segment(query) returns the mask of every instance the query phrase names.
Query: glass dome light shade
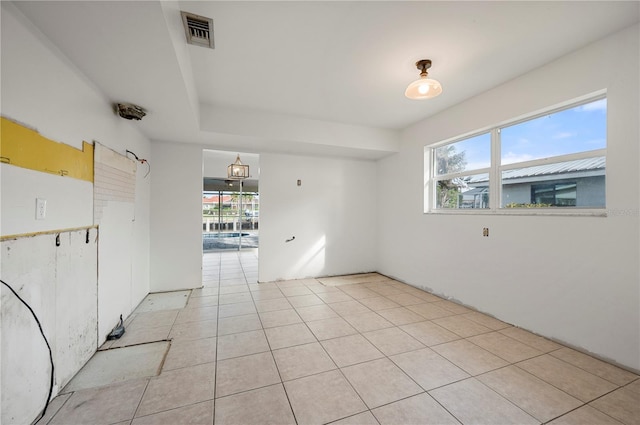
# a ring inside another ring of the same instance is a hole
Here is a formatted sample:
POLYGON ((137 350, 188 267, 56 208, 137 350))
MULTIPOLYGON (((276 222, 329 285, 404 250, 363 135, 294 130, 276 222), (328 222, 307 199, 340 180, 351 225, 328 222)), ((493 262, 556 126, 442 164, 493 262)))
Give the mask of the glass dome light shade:
POLYGON ((430 79, 425 75, 409 84, 405 91, 405 95, 407 98, 416 100, 432 98, 437 96, 442 93, 442 87, 440 83, 436 80, 430 79))

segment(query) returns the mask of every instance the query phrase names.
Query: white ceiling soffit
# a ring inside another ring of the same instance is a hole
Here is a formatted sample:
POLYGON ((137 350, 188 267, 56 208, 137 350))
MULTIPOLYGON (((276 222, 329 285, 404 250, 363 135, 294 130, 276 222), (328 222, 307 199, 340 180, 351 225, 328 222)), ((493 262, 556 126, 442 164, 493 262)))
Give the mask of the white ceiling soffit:
POLYGON ((372 159, 383 157, 398 150, 400 131, 410 125, 638 21, 640 3, 607 1, 574 2, 388 1, 299 1, 190 1, 172 2, 138 1, 115 2, 103 1, 36 2, 20 1, 15 4, 112 102, 131 102, 146 108, 148 116, 136 123, 150 139, 201 144, 213 148, 260 152, 280 152, 345 156, 372 159), (407 84, 418 77, 415 61, 426 58, 433 60, 429 75, 443 83, 443 95, 426 101, 410 101, 403 96, 407 84), (180 10, 214 19, 215 49, 206 49, 186 43, 180 10))

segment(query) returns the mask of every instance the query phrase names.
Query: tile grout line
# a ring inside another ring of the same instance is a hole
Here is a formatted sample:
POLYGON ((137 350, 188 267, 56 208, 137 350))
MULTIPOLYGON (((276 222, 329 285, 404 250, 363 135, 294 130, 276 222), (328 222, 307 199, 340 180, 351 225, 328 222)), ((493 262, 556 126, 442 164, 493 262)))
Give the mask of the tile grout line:
MULTIPOLYGON (((387 360, 395 367, 407 378, 417 386, 421 391, 420 393, 411 395, 379 406, 376 406, 375 409, 385 406, 423 394, 427 395, 437 403, 454 418, 460 422, 457 417, 450 412, 445 407, 441 405, 439 401, 429 394, 427 390, 424 388, 410 376, 390 358, 390 356, 383 352, 371 341, 360 330, 354 328, 354 329, 380 352, 384 357, 377 359, 361 362, 346 366, 344 367, 349 367, 368 362, 383 359, 383 358, 387 360)), ((429 349, 431 348, 403 330, 399 325, 392 323, 392 327, 381 329, 397 329, 420 343, 424 345, 424 347, 415 350, 411 350, 396 354, 402 354, 422 350, 425 348, 429 349)), ((338 368, 347 381, 361 398, 362 398, 356 389, 351 384, 351 383, 345 375, 341 368, 338 368)), ((369 411, 376 421, 379 422, 372 409, 365 403, 369 411)), ((389 299, 387 296, 380 294, 380 296, 389 299)), ((375 315, 378 312, 371 310, 375 315)), ((341 315, 340 317, 346 321, 341 315)), ((438 352, 433 351, 438 355, 438 352)), ((372 330, 372 332, 377 330, 372 330)), ((384 317, 377 314, 381 317, 384 317)), ((450 383, 446 385, 452 384, 450 383)), ((403 307, 407 306, 400 306, 403 307)))
MULTIPOLYGON (((467 337, 463 337, 457 334, 461 338, 456 340, 433 345, 429 347, 447 344, 447 343, 457 341, 467 341, 477 347, 507 362, 506 365, 475 375, 464 369, 433 349, 432 351, 455 366, 459 368, 469 375, 468 377, 452 382, 425 391, 428 393, 439 388, 443 388, 462 381, 473 379, 494 393, 499 397, 505 400, 522 412, 538 421, 542 422, 540 419, 534 416, 513 402, 513 401, 499 393, 491 387, 477 378, 481 376, 505 368, 516 365, 515 363, 503 358, 496 354, 476 344, 472 341, 469 341, 469 338, 479 335, 483 335, 488 333, 495 332, 495 330, 491 330, 491 332, 485 332, 467 337)), ((435 401, 461 423, 462 423, 461 419, 456 416, 443 405, 442 405, 438 399, 429 394, 435 401)), ((457 313, 456 316, 458 316, 467 313, 457 313)), ((446 328, 445 328, 451 332, 456 333, 446 328)), ((540 354, 544 355, 545 353, 540 354)))
POLYGON ((603 361, 595 357, 592 357, 586 354, 567 346, 557 343, 557 344, 562 346, 561 347, 550 351, 546 353, 558 360, 562 361, 575 367, 585 372, 595 376, 621 388, 626 386, 636 380, 640 378, 640 377, 634 373, 615 365, 603 361), (618 384, 606 378, 596 374, 576 364, 551 354, 566 348, 572 350, 578 353, 586 356, 610 366, 620 369, 624 371, 632 374, 636 376, 634 379, 624 384, 618 384))
MULTIPOLYGON (((143 418, 156 415, 178 410, 181 409, 188 407, 191 407, 196 405, 205 403, 214 400, 201 400, 203 401, 198 401, 187 404, 186 405, 173 407, 169 409, 151 413, 132 418, 133 419, 131 419, 127 421, 132 421, 143 418)), ((111 425, 117 425, 121 422, 117 422, 111 425)))
MULTIPOLYGON (((427 390, 421 386, 418 382, 393 361, 390 356, 385 353, 381 350, 371 341, 364 335, 365 334, 357 329, 356 331, 379 351, 384 357, 368 361, 373 361, 383 359, 387 360, 395 367, 407 378, 417 386, 421 391, 420 393, 407 396, 400 399, 389 402, 371 409, 367 404, 369 411, 375 419, 375 420, 379 422, 373 411, 373 410, 417 396, 421 394, 426 394, 437 403, 443 407, 451 416, 460 422, 457 417, 450 412, 445 407, 441 405, 439 401, 429 394, 427 390)), ((413 350, 406 351, 401 353, 396 353, 396 355, 422 350, 426 348, 430 350, 430 347, 420 341, 416 338, 406 332, 398 325, 392 323, 394 327, 386 328, 382 328, 382 330, 389 329, 396 329, 425 346, 424 347, 413 350)), ((367 363, 365 361, 344 367, 354 366, 354 365, 367 363)), ((351 384, 347 377, 344 378, 351 384)), ((353 389, 359 394, 355 388, 353 389)), ((371 310, 372 312, 376 313, 375 311, 371 310)), ((382 297, 389 299, 385 296, 382 297)), ((375 330, 368 332, 374 332, 375 330)))
MULTIPOLYGON (((375 406, 378 408, 404 400, 414 397, 421 394, 426 394, 437 403, 454 418, 461 423, 460 419, 451 412, 444 406, 434 397, 425 389, 392 360, 389 355, 383 352, 361 332, 356 329, 359 335, 363 337, 367 341, 375 347, 384 357, 380 358, 356 363, 345 366, 344 367, 349 367, 369 362, 378 360, 385 359, 391 363, 394 367, 398 368, 403 375, 416 385, 421 391, 420 393, 411 395, 398 400, 387 403, 380 406, 375 406)), ((416 351, 424 349, 426 347, 438 355, 443 358, 457 367, 459 367, 438 353, 432 350, 428 345, 424 344, 425 347, 397 354, 404 354, 404 353, 416 351)), ((399 330, 413 339, 421 343, 421 342, 406 332, 397 324, 393 323, 394 326, 390 328, 382 328, 385 329, 394 329, 394 328, 399 330)), ((344 374, 341 367, 339 367, 340 372, 354 390, 360 397, 362 400, 362 397, 358 391, 353 387, 348 379, 344 374)), ((509 400, 496 393, 499 397, 503 398, 513 405, 518 409, 528 415, 533 417, 516 405, 509 400)), ((469 377, 456 381, 455 382, 459 382, 463 380, 471 379, 475 379, 475 375, 469 374, 469 377)), ((456 341, 461 340, 465 340, 467 339, 454 332, 447 329, 454 334, 459 337, 456 341)), ((370 407, 365 403, 369 411, 374 417, 377 420, 370 407)), ((465 313, 453 313, 452 316, 447 317, 457 316, 465 313)), ((440 387, 442 387, 453 384, 454 382, 451 382, 447 384, 440 387)), ((391 299, 386 296, 381 294, 381 296, 387 299, 391 299)), ((432 322, 432 321, 425 318, 424 322, 425 321, 432 322)), ((491 390, 495 392, 492 388, 486 387, 491 390)), ((408 306, 401 306, 402 308, 406 308, 408 306)), ((434 322, 433 323, 438 326, 441 326, 434 322)), ((483 385, 483 382, 478 381, 483 385)), ((416 323, 422 323, 420 322, 413 322, 416 323)), ((339 315, 341 318, 343 317, 339 315)))
MULTIPOLYGON (((334 359, 330 355, 326 350, 326 349, 320 342, 320 345, 325 353, 333 362, 337 366, 337 370, 350 387, 355 393, 362 402, 366 409, 366 410, 362 412, 358 412, 350 416, 355 416, 355 415, 363 413, 366 411, 370 412, 376 421, 379 422, 373 413, 368 405, 364 400, 362 395, 360 394, 347 377, 342 369, 342 367, 338 366, 334 359)), ((336 420, 340 420, 344 419, 344 417, 336 420)), ((365 362, 361 362, 360 365, 365 362)), ((348 365, 351 366, 353 365, 348 365)), ((347 367, 349 366, 344 366, 347 367)))
POLYGON ((610 415, 594 406, 591 406, 591 403, 605 397, 606 396, 612 393, 620 390, 626 387, 639 380, 640 378, 640 377, 638 377, 632 381, 628 383, 599 396, 594 399, 587 402, 584 404, 591 407, 601 413, 613 418, 615 420, 619 420, 615 418, 614 418, 610 415))
MULTIPOLYGON (((342 371, 337 365, 332 357, 327 353, 325 348, 321 342, 318 338, 308 326, 308 322, 300 317, 302 319, 302 323, 315 339, 315 343, 319 345, 323 351, 331 361, 336 368, 328 371, 324 371, 292 379, 286 382, 307 378, 311 376, 315 376, 332 371, 338 371, 355 393, 358 397, 363 403, 366 408, 367 406, 367 411, 371 411, 370 410, 364 401, 361 396, 346 377, 342 371)), ((273 351, 267 337, 267 343, 269 344, 270 352, 279 375, 280 380, 283 387, 285 391, 289 405, 294 416, 294 421, 295 419, 297 424, 298 422, 294 412, 288 392, 287 393, 285 382, 282 378, 282 376, 274 356, 273 351)), ((283 349, 303 345, 307 345, 305 344, 298 344, 291 346, 281 348, 283 349)), ((299 315, 296 309, 291 304, 291 309, 299 315)), ((288 298, 283 292, 283 298, 289 302, 288 298)), ((365 412, 359 412, 349 416, 353 416, 357 414, 364 413, 365 412)), ((329 306, 323 300, 323 305, 329 306)), ((345 418, 339 418, 335 420, 340 420, 345 418)), ((303 284, 303 288, 308 286, 303 284)), ((317 319, 320 320, 326 320, 324 319, 317 319)), ((283 310, 289 310, 288 308, 283 310)), ((262 319, 260 319, 262 325, 262 319)), ((275 310, 278 311, 283 311, 281 310, 275 310)), ((283 326, 288 326, 287 324, 283 326)), ((313 343, 308 343, 309 344, 313 343)))
MULTIPOLYGON (((461 338, 454 340, 426 347, 430 349, 434 347, 457 341, 467 341, 477 347, 507 362, 506 365, 480 373, 475 375, 471 373, 434 350, 431 350, 436 354, 455 366, 459 368, 469 375, 468 377, 439 386, 425 391, 428 393, 439 388, 443 388, 456 383, 471 379, 474 379, 487 388, 495 393, 501 398, 507 401, 515 407, 534 419, 543 422, 538 418, 524 409, 508 398, 500 394, 490 386, 478 379, 478 377, 512 366, 517 366, 518 363, 545 355, 549 353, 542 352, 538 355, 527 358, 520 361, 514 362, 504 358, 469 340, 469 339, 478 335, 483 335, 488 333, 497 332, 497 329, 490 332, 485 332, 467 337, 463 337, 457 334, 461 338)), ((581 402, 583 401, 566 392, 537 376, 519 367, 517 368, 521 370, 544 383, 581 402)), ((436 397, 430 396, 446 410, 459 420, 459 419, 435 398, 436 397)), ((517 340, 510 338, 516 341, 535 349, 536 348, 517 340)), ((566 412, 557 417, 559 417, 570 412, 566 412)), ((466 314, 464 313, 459 313, 455 315, 466 314)), ((452 330, 446 329, 454 333, 452 330)))
MULTIPOLYGON (((278 374, 279 382, 284 392, 287 399, 288 404, 293 417, 296 424, 298 423, 292 404, 283 379, 277 363, 274 356, 272 347, 270 342, 267 336, 262 319, 259 314, 257 304, 250 290, 250 295, 255 308, 257 317, 260 322, 262 332, 265 337, 271 358, 278 374)), ((246 281, 246 274, 245 279, 246 281)))
POLYGON ((214 372, 213 393, 213 398, 212 402, 213 406, 212 419, 212 425, 215 425, 216 403, 217 388, 218 376, 218 362, 219 332, 220 310, 220 283, 222 271, 222 254, 219 254, 218 272, 217 289, 218 299, 217 297, 216 310, 216 351, 214 372))
MULTIPOLYGON (((66 404, 73 395, 76 392, 74 391, 67 394, 71 394, 69 396, 51 416, 44 425, 48 425, 55 417, 66 404)), ((32 425, 38 425, 40 421, 42 418, 36 422, 32 425)), ((59 394, 55 397, 58 397, 65 394, 59 394)))
MULTIPOLYGON (((373 413, 371 407, 364 401, 363 397, 357 390, 350 381, 344 373, 343 368, 337 365, 335 361, 331 356, 326 350, 326 348, 316 336, 317 341, 324 352, 332 361, 341 375, 349 385, 354 392, 358 395, 358 397, 363 403, 367 410, 374 418, 378 422, 379 422, 373 413)), ((370 341, 357 329, 352 326, 352 327, 357 333, 353 335, 359 335, 375 347, 376 350, 381 354, 395 366, 392 360, 388 358, 385 353, 384 353, 370 341)), ((382 359, 382 358, 377 359, 369 360, 348 365, 344 366, 344 368, 357 365, 358 364, 363 364, 367 362, 382 359)), ((324 341, 336 339, 341 338, 346 336, 340 336, 340 337, 331 338, 323 340, 324 341)), ((360 414, 364 413, 365 411, 359 412, 346 417, 350 417, 360 414)), ((334 311, 337 315, 338 313, 338 317, 348 323, 339 313, 334 311)), ((324 303, 331 309, 330 303, 324 303)), ((417 386, 425 392, 423 388, 416 383, 417 386)), ((346 293, 338 288, 341 293, 345 294, 346 293)), ((345 416, 344 418, 340 418, 335 421, 341 420, 346 418, 345 416)), ((303 322, 307 325, 307 320, 303 322)), ((328 320, 326 319, 318 319, 321 320, 328 320)), ((356 300, 353 301, 357 302, 362 305, 356 300)), ((409 377, 412 381, 414 380, 409 377)), ((312 320, 308 322, 313 322, 312 320)), ((399 329, 396 325, 395 327, 399 329)), ((351 335, 347 335, 347 336, 351 336, 351 335)), ((351 301, 346 301, 349 302, 351 301)), ((308 324, 307 327, 308 329, 308 324)), ((324 373, 326 372, 321 372, 324 373)), ((414 396, 416 395, 411 395, 414 396)), ((403 371, 399 368, 403 372, 403 371)))
POLYGON ((139 400, 133 413, 133 417, 129 420, 132 422, 136 417, 136 413, 137 414, 146 393, 151 380, 150 378, 145 378, 146 382, 144 390, 141 395, 139 400))
POLYGON ((570 366, 575 367, 583 372, 600 379, 617 387, 600 395, 589 401, 585 402, 573 395, 568 393, 550 382, 538 376, 519 366, 519 364, 537 358, 550 355, 550 352, 549 352, 513 363, 513 367, 514 366, 530 375, 531 375, 564 393, 580 401, 588 404, 627 385, 629 385, 631 382, 621 386, 617 384, 611 382, 594 374, 583 369, 579 368, 571 363, 565 361, 556 357, 552 356, 555 359, 570 366))
MULTIPOLYGON (((565 415, 584 406, 588 406, 605 415, 615 420, 620 422, 619 420, 613 417, 607 413, 601 410, 596 407, 590 404, 594 402, 626 387, 636 381, 640 378, 637 378, 632 381, 624 385, 620 386, 598 396, 586 402, 582 400, 578 399, 583 404, 557 417, 560 417, 565 415)), ((572 397, 577 399, 577 397, 572 396, 572 397)), ((553 420, 558 418, 554 418, 553 420)))

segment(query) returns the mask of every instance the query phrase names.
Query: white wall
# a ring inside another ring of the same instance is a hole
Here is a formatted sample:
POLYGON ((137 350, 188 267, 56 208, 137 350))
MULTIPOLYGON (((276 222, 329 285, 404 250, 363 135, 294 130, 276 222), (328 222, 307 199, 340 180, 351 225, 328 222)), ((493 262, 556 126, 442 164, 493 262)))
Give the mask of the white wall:
MULTIPOLYGON (((365 161, 272 154, 260 154, 260 194, 261 198, 259 256, 259 281, 267 281, 366 272, 376 270, 375 255, 377 210, 375 201, 378 196, 375 162, 365 161), (296 236, 294 241, 285 243, 291 236, 296 236), (301 179, 301 186, 297 186, 297 179, 301 179)), ((393 220, 402 221, 402 211, 398 211, 392 216, 393 220)))
POLYGON ((157 292, 202 287, 202 186, 203 154, 202 147, 187 144, 154 142, 152 146, 153 162, 151 201, 151 292, 157 292))
MULTIPOLYGON (((9 239, 1 241, 2 280, 9 283, 31 307, 36 311, 51 349, 55 370, 53 394, 57 393, 94 354, 97 344, 97 311, 96 304, 97 282, 97 229, 91 227, 89 243, 86 243, 86 229, 60 233, 60 245, 56 246, 56 232, 21 238, 9 239)), ((1 291, 1 304, 2 366, 1 377, 2 385, 0 422, 8 424, 30 424, 41 410, 48 395, 51 369, 47 347, 30 312, 11 291, 2 285, 1 291)))
MULTIPOLYGON (((375 162, 355 160, 297 156, 260 153, 260 260, 259 281, 265 281, 375 271, 376 235, 373 231, 377 218, 376 206, 377 186, 375 162), (296 235, 295 241, 286 244, 284 240, 296 235), (295 185, 299 178, 303 186, 295 185)), ((174 143, 153 142, 153 159, 152 195, 151 246, 151 292, 201 287, 202 252, 201 213, 203 150, 213 147, 174 143)))
POLYGON ((48 174, 3 163, 0 165, 2 204, 0 225, 1 235, 14 235, 35 232, 89 226, 93 225, 93 186, 91 182, 52 174, 48 174), (36 198, 46 199, 46 218, 42 220, 36 220, 36 198))
POLYGON ((406 200, 404 220, 396 227, 389 226, 387 219, 398 207, 383 196, 378 197, 378 270, 412 284, 455 299, 505 321, 566 343, 632 369, 640 370, 639 200, 640 187, 639 164, 639 32, 635 26, 584 48, 408 128, 404 133, 401 152, 378 162, 379 193, 394 193, 393 200, 406 200), (558 104, 603 89, 607 89, 608 107, 607 175, 607 218, 583 217, 448 215, 423 215, 423 152, 424 146, 558 104), (482 227, 490 227, 490 238, 482 238, 482 227), (407 181, 408 185, 398 185, 397 181, 407 181))
MULTIPOLYGON (((2 115, 36 129, 46 137, 81 149, 82 141, 96 141, 122 154, 128 149, 153 162, 150 156, 150 143, 135 127, 135 123, 121 119, 114 114, 111 102, 80 74, 10 3, 2 2, 1 41, 2 115)), ((91 225, 93 206, 91 184, 28 170, 18 170, 4 164, 0 170, 2 186, 0 231, 2 235, 91 225), (35 195, 47 199, 47 217, 43 222, 35 223, 35 195)), ((127 297, 126 310, 121 312, 126 317, 149 291, 149 214, 150 180, 142 172, 137 175, 135 208, 135 221, 131 223, 131 230, 125 239, 116 240, 113 246, 129 244, 131 251, 131 265, 126 274, 130 281, 126 293, 110 295, 127 297)), ((55 305, 61 310, 74 308, 72 299, 41 299, 42 305, 55 305)), ((123 267, 107 253, 102 251, 100 268, 115 269, 123 267)), ((105 226, 100 228, 101 236, 119 238, 105 226)), ((19 383, 2 381, 2 394, 19 383)), ((2 345, 2 358, 12 348, 2 345)), ((118 318, 114 316, 106 327, 115 325, 118 318)), ((43 375, 41 385, 47 385, 47 377, 43 375)), ((14 366, 2 363, 2 368, 14 366)), ((39 261, 34 257, 28 261, 39 261)), ((38 305, 33 308, 38 313, 38 305)), ((48 335, 52 340, 56 335, 48 335)))

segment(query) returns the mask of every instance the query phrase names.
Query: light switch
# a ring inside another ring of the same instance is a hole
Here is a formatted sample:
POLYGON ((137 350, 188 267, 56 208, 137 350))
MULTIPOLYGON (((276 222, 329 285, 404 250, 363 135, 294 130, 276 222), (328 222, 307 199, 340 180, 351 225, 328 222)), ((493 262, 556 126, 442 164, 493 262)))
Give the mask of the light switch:
POLYGON ((38 198, 36 200, 36 220, 44 220, 46 215, 46 202, 48 202, 44 199, 38 198))

